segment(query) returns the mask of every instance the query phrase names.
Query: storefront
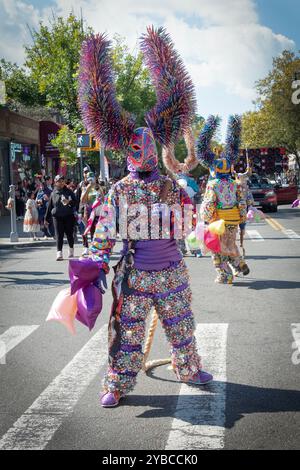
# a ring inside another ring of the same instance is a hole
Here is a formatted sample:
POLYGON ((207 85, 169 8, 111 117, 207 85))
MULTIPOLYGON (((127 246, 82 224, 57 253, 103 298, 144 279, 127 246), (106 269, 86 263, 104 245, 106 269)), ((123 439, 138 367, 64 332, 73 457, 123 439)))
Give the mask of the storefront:
POLYGON ((41 163, 39 157, 39 122, 11 111, 4 107, 0 109, 0 198, 2 209, 2 215, 4 212, 3 208, 7 202, 9 186, 11 184, 17 184, 17 182, 26 178, 30 179, 41 170, 41 163))
POLYGON ((66 166, 63 166, 62 167, 58 149, 52 145, 51 141, 56 137, 59 130, 61 126, 55 122, 49 121, 40 121, 39 124, 40 141, 41 153, 41 158, 46 170, 46 174, 53 177, 59 173, 64 174, 66 171, 66 166))

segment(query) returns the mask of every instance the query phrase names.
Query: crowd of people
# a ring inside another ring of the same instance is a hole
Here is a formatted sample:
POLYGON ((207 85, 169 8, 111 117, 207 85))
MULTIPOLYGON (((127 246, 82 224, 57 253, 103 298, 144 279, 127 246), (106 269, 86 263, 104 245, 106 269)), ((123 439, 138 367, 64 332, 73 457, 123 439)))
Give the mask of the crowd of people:
MULTIPOLYGON (((23 231, 28 234, 35 241, 40 240, 39 236, 41 231, 43 239, 55 239, 57 246, 57 260, 63 260, 63 239, 65 234, 69 247, 68 257, 74 257, 74 242, 77 238, 78 232, 82 237, 83 249, 82 256, 88 255, 89 237, 92 239, 98 219, 100 207, 110 186, 116 182, 113 178, 107 183, 96 177, 88 165, 83 170, 83 178, 80 182, 73 179, 68 179, 61 175, 57 175, 53 180, 51 176, 36 175, 32 180, 26 179, 18 182, 15 188, 15 207, 17 220, 23 221, 23 231)), ((12 209, 12 202, 9 198, 6 208, 12 209)))
MULTIPOLYGON (((63 260, 63 239, 65 234, 69 247, 69 257, 74 257, 74 243, 77 239, 78 232, 82 237, 83 250, 81 256, 88 256, 89 242, 93 237, 104 197, 117 179, 112 179, 104 181, 96 177, 89 166, 85 166, 83 170, 83 177, 80 182, 57 174, 54 179, 50 176, 35 175, 32 179, 24 179, 15 185, 15 204, 17 220, 23 221, 23 231, 28 234, 35 241, 39 241, 41 236, 44 240, 55 239, 57 243, 57 260, 63 260)), ((204 175, 196 180, 190 177, 194 182, 192 200, 196 203, 201 202, 201 196, 205 190, 208 175, 204 175)), ((11 203, 9 199, 6 208, 11 210, 11 203)), ((185 255, 187 251, 186 247, 181 247, 185 255)))

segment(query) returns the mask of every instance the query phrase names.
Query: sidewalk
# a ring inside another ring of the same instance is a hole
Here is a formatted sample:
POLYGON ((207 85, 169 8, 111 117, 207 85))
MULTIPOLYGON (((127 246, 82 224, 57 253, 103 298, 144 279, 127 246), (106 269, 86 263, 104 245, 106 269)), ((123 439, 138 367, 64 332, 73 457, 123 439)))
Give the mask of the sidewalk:
POLYGON ((17 221, 17 229, 19 240, 18 242, 10 242, 11 220, 10 216, 0 216, 0 249, 3 249, 19 247, 44 246, 54 246, 56 241, 52 239, 48 240, 43 240, 42 237, 44 236, 42 232, 38 233, 41 239, 40 241, 34 241, 30 238, 30 234, 24 233, 23 230, 23 221, 17 221))

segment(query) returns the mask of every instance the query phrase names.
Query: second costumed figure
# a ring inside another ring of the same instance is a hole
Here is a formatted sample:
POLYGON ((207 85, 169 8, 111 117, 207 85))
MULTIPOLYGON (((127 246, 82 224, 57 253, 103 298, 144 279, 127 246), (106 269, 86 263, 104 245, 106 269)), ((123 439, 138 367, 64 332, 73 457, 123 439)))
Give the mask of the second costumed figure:
POLYGON ((246 222, 247 214, 247 207, 243 192, 240 186, 232 177, 231 172, 231 168, 237 160, 239 156, 239 152, 241 128, 241 121, 240 116, 234 115, 229 118, 225 149, 224 153, 211 150, 211 141, 219 125, 220 119, 215 116, 210 116, 207 120, 197 142, 197 152, 200 162, 205 166, 209 168, 210 174, 201 208, 201 215, 204 221, 209 224, 218 220, 225 220, 225 232, 220 237, 221 250, 217 253, 213 253, 212 258, 217 273, 216 282, 223 284, 232 284, 234 275, 241 274, 246 275, 250 272, 248 266, 242 257, 236 243, 237 233, 239 225, 246 222))

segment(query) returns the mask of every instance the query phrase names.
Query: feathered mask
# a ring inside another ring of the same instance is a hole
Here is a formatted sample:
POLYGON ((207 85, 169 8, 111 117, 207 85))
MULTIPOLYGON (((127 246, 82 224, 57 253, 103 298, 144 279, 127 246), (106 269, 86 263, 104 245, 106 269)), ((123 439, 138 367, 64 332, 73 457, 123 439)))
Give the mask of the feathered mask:
POLYGON ((195 96, 193 84, 169 36, 163 28, 148 27, 147 32, 141 39, 141 49, 143 53, 146 66, 148 67, 157 98, 156 106, 146 114, 145 118, 148 128, 141 128, 135 129, 135 117, 123 110, 116 96, 116 90, 111 58, 111 46, 105 35, 92 35, 82 44, 79 72, 79 108, 86 130, 107 148, 127 152, 129 167, 141 171, 147 171, 157 165, 157 155, 155 141, 167 148, 174 146, 181 135, 188 131, 195 111, 195 96))
POLYGON ((209 168, 212 175, 215 176, 220 176, 228 174, 231 172, 231 168, 238 159, 239 155, 240 140, 241 132, 241 117, 238 115, 231 115, 229 119, 227 131, 225 150, 221 153, 215 152, 211 149, 211 141, 220 124, 220 118, 217 116, 209 116, 199 136, 197 143, 197 156, 201 164, 209 168))

